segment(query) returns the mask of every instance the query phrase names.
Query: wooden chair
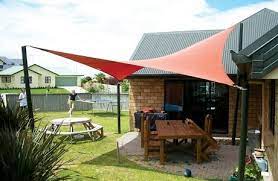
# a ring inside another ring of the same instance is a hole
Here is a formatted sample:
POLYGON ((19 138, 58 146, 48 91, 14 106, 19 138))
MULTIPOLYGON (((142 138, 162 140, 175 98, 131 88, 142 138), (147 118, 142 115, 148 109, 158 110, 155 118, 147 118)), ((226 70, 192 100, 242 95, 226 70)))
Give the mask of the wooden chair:
MULTIPOLYGON (((145 135, 144 122, 147 121, 148 121, 148 131, 150 128, 150 123, 148 117, 145 116, 144 113, 141 113, 141 127, 140 131, 141 137, 141 148, 144 148, 144 141, 145 137, 144 139, 145 135)), ((149 131, 150 133, 148 134, 150 134, 149 138, 152 139, 157 139, 157 131, 149 131)))
POLYGON ((151 132, 150 129, 150 125, 148 120, 146 118, 144 121, 144 139, 144 159, 147 160, 148 160, 149 156, 159 156, 160 146, 160 142, 158 138, 157 137, 157 133, 155 132, 151 132))

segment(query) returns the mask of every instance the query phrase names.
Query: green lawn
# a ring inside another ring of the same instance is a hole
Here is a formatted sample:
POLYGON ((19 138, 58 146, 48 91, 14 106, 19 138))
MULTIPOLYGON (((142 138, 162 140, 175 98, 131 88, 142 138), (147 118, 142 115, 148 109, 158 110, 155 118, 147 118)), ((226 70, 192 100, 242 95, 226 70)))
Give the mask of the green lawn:
MULTIPOLYGON (((65 170, 60 173, 63 175, 70 175, 72 180, 121 180, 125 181, 132 180, 142 180, 146 181, 151 180, 188 180, 197 181, 201 179, 192 178, 190 179, 184 177, 147 168, 140 166, 133 162, 121 157, 121 163, 118 163, 116 153, 116 139, 118 138, 128 131, 128 112, 122 112, 122 134, 117 134, 117 116, 110 113, 97 112, 93 115, 90 111, 80 111, 73 114, 75 116, 91 117, 94 123, 97 123, 104 126, 105 137, 101 140, 94 142, 88 139, 77 141, 73 143, 67 142, 68 146, 68 150, 63 160, 68 160, 73 159, 70 165, 67 165, 65 170)), ((64 112, 50 112, 46 113, 37 113, 36 117, 42 118, 42 126, 48 123, 55 118, 67 117, 69 115, 64 112)))
MULTIPOLYGON (((62 94, 69 93, 66 89, 60 88, 50 88, 48 94, 62 94)), ((47 89, 45 88, 33 88, 35 89, 31 89, 31 93, 34 94, 45 94, 47 93, 47 89)), ((0 94, 3 93, 18 93, 18 94, 20 93, 20 89, 0 89, 0 94)))

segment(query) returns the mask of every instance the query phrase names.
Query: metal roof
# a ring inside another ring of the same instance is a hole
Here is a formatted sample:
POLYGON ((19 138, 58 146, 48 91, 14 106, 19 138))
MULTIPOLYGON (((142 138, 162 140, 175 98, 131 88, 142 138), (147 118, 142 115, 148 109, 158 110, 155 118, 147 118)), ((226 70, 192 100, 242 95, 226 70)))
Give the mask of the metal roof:
MULTIPOLYGON (((138 44, 135 50, 130 59, 135 60, 155 58, 171 54, 178 51, 183 49, 210 36, 222 30, 199 30, 197 31, 183 31, 169 32, 149 33, 145 33, 138 44)), ((263 9, 240 22, 244 23, 243 24, 243 49, 255 41, 275 26, 278 25, 278 13, 274 11, 267 9, 263 9)), ((225 49, 223 53, 223 63, 227 74, 237 74, 237 68, 235 64, 231 58, 230 50, 238 51, 239 24, 236 24, 233 32, 231 33, 225 46, 225 49)), ((174 73, 153 69, 145 68, 138 71, 133 74, 134 76, 139 75, 171 75, 174 73)))
POLYGON ((251 74, 251 78, 261 78, 265 76, 265 75, 269 73, 278 66, 278 25, 276 26, 261 37, 244 49, 239 52, 238 55, 242 62, 240 63, 251 63, 252 65, 251 74))
MULTIPOLYGON (((8 76, 13 75, 21 71, 23 71, 23 66, 20 66, 16 65, 14 66, 13 66, 2 71, 0 71, 0 76, 6 76, 6 75, 8 76)), ((32 70, 28 70, 34 72, 38 74, 41 74, 37 72, 32 70)))
POLYGON ((9 65, 22 65, 23 64, 22 59, 10 59, 6 57, 2 56, 0 56, 0 60, 1 60, 5 63, 9 65))

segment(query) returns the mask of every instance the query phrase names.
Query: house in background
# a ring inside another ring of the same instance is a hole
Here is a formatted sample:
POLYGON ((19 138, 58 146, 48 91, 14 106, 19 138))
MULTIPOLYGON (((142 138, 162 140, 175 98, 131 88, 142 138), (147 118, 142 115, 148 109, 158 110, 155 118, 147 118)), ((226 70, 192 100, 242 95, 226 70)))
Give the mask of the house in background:
POLYGON ((60 67, 48 67, 48 69, 56 73, 57 75, 55 79, 55 85, 56 87, 71 86, 77 86, 81 87, 81 80, 84 75, 82 75, 67 69, 68 68, 60 67))
MULTIPOLYGON (((34 65, 29 66, 28 71, 29 69, 29 75, 30 87, 34 88, 41 87, 49 87, 70 86, 80 86, 81 84, 81 77, 84 75, 77 75, 70 72, 65 69, 63 71, 59 71, 55 72, 49 69, 50 68, 45 68, 36 64, 32 64, 34 65)), ((0 71, 0 82, 1 80, 0 88, 21 88, 25 87, 24 81, 24 77, 23 66, 21 66, 15 65, 11 67, 4 70, 0 71)))
POLYGON ((6 57, 2 57, 4 56, 0 57, 0 71, 4 70, 13 66, 22 66, 23 64, 21 59, 9 59, 6 57))
MULTIPOLYGON (((189 116, 201 126, 203 126, 204 116, 209 113, 213 115, 214 119, 213 128, 214 133, 219 133, 231 136, 232 134, 236 101, 236 90, 235 88, 215 83, 186 76, 178 75, 171 72, 167 72, 154 69, 145 68, 136 72, 129 77, 130 83, 129 102, 130 110, 130 129, 133 130, 134 126, 134 120, 133 113, 146 107, 150 107, 159 110, 165 110, 171 119, 182 119, 189 116)), ((130 60, 139 60, 159 57, 171 54, 187 47, 197 42, 207 38, 222 30, 202 30, 200 31, 185 31, 171 32, 145 33, 140 41, 130 60)), ((268 9, 264 9, 243 20, 243 49, 255 41, 269 31, 278 24, 278 13, 268 9)), ((261 120, 262 112, 261 108, 262 92, 261 86, 255 83, 250 85, 249 108, 249 128, 253 128, 260 129, 262 124, 261 120)), ((237 68, 231 57, 230 50, 238 51, 239 33, 239 24, 237 24, 227 40, 223 54, 223 64, 227 74, 235 81, 236 80, 237 68)), ((240 126, 240 114, 238 114, 238 118, 237 135, 239 135, 240 126)))

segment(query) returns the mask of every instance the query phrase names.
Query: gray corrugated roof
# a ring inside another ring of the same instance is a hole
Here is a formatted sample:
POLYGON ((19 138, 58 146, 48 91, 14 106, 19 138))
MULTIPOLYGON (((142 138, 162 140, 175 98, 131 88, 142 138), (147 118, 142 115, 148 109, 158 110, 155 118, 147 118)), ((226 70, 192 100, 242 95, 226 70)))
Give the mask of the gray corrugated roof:
POLYGON ((6 57, 2 56, 0 56, 0 59, 5 63, 9 65, 22 65, 22 59, 10 59, 6 57))
MULTIPOLYGON (((0 71, 0 76, 11 75, 15 74, 21 71, 23 71, 23 66, 17 65, 15 65, 2 71, 0 71)), ((41 74, 35 71, 31 70, 31 71, 36 73, 39 74, 41 74)))
MULTIPOLYGON (((153 33, 145 33, 141 39, 130 60, 137 60, 144 59, 155 58, 171 54, 185 48, 214 34, 221 30, 202 30, 200 31, 181 31, 175 32, 153 33)), ((245 48, 278 24, 278 13, 274 11, 267 9, 263 9, 242 21, 243 25, 243 48, 245 48)), ((236 24, 233 32, 231 33, 225 46, 225 49, 223 53, 223 62, 225 69, 228 74, 237 74, 237 68, 231 58, 230 50, 238 51, 239 24, 236 24)), ((172 74, 174 73, 162 71, 154 69, 144 68, 134 73, 133 75, 153 75, 172 74)))
POLYGON ((252 63, 251 78, 261 78, 265 76, 265 75, 269 73, 278 66, 278 25, 276 25, 276 26, 258 39, 247 47, 239 52, 238 56, 242 56, 249 57, 242 63, 252 63))

